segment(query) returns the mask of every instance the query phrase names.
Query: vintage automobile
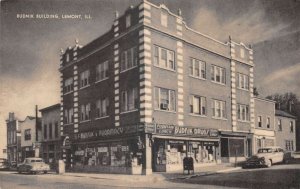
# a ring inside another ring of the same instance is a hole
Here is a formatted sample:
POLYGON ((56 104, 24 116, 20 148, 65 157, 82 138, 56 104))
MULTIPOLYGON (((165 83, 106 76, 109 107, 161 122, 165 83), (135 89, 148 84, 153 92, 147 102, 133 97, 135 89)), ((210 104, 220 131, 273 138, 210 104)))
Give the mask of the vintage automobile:
POLYGON ((41 172, 45 173, 45 174, 50 170, 50 166, 48 164, 44 163, 43 159, 39 158, 26 158, 23 163, 18 165, 18 173, 23 173, 23 172, 35 174, 41 172))
POLYGON ((258 153, 254 155, 247 159, 243 166, 243 168, 254 167, 271 167, 273 164, 278 163, 286 163, 289 161, 289 157, 290 157, 289 153, 284 152, 284 150, 280 147, 273 146, 269 147, 266 147, 258 149, 258 153))
POLYGON ((0 170, 8 170, 9 168, 9 162, 6 160, 8 159, 0 158, 0 170))

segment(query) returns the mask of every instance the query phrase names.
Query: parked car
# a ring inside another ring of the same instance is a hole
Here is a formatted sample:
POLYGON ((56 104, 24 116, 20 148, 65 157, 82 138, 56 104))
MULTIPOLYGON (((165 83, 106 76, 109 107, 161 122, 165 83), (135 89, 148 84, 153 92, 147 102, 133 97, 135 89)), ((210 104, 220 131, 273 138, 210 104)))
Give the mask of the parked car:
POLYGON ((35 174, 39 172, 42 172, 46 174, 50 169, 50 166, 48 164, 44 163, 43 159, 39 158, 26 158, 23 163, 18 165, 18 173, 26 172, 27 173, 31 173, 35 174))
POLYGON ((9 168, 9 164, 7 160, 8 159, 2 158, 0 158, 0 170, 8 170, 9 168))
POLYGON ((248 158, 243 166, 243 168, 252 167, 271 167, 273 164, 278 163, 286 163, 289 161, 290 157, 290 153, 286 153, 281 147, 271 146, 272 147, 267 147, 258 149, 258 153, 248 158))

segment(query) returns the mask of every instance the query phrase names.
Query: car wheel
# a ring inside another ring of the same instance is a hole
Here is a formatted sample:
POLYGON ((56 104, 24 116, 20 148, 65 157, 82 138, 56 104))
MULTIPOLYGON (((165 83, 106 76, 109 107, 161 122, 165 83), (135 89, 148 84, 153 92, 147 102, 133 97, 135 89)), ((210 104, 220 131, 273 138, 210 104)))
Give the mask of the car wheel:
POLYGON ((47 171, 44 171, 44 174, 47 174, 47 171))
POLYGON ((269 167, 273 166, 272 165, 272 161, 271 160, 267 160, 266 162, 266 166, 269 167))
POLYGON ((289 162, 289 160, 288 159, 284 159, 283 162, 284 164, 288 164, 289 162))

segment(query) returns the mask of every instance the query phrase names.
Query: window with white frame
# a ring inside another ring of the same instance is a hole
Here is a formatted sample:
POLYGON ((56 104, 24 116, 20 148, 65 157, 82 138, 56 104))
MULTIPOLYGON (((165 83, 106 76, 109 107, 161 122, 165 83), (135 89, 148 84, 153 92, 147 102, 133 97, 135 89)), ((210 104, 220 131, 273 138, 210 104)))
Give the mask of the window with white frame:
POLYGON ((80 86, 81 88, 89 85, 90 75, 90 71, 88 70, 84 70, 86 71, 81 72, 80 77, 80 86))
POLYGON ((262 127, 262 116, 258 116, 257 119, 258 127, 262 127))
POLYGON ((226 118, 226 105, 225 101, 215 100, 213 100, 212 103, 212 107, 213 117, 218 118, 226 118))
POLYGON ((175 91, 173 90, 163 88, 155 87, 154 93, 155 97, 154 102, 155 109, 161 110, 172 111, 176 111, 176 106, 175 91))
POLYGON ((240 50, 240 57, 243 58, 245 57, 245 51, 242 47, 240 50))
POLYGON ((131 68, 137 66, 137 59, 138 61, 137 54, 137 48, 135 47, 133 47, 129 49, 122 52, 121 57, 121 71, 123 71, 131 68))
POLYGON ((199 78, 205 79, 206 77, 206 66, 205 62, 192 58, 190 60, 190 75, 194 77, 199 78))
POLYGON ((69 62, 70 60, 70 54, 68 53, 66 53, 66 62, 69 62))
POLYGON ((88 104, 82 104, 81 107, 81 117, 80 115, 81 121, 83 121, 90 120, 91 110, 91 108, 90 103, 86 103, 88 104))
POLYGON ((26 129, 24 132, 24 140, 31 140, 31 129, 26 129))
POLYGON ((73 114, 73 108, 69 108, 71 109, 65 109, 65 114, 64 115, 65 119, 64 119, 66 124, 73 123, 73 117, 74 119, 73 114))
POLYGON ((250 120, 249 107, 248 105, 240 104, 238 104, 237 107, 237 112, 238 120, 243 121, 248 121, 250 120))
POLYGON ((66 79, 64 83, 64 93, 67 93, 73 91, 73 78, 72 77, 67 79, 66 79))
POLYGON ((212 65, 211 70, 211 80, 217 83, 225 84, 226 82, 226 73, 225 68, 223 68, 218 66, 212 65))
POLYGON ((190 113, 198 115, 206 115, 206 98, 201 96, 197 96, 191 95, 190 98, 190 113))
POLYGON ((237 73, 236 82, 237 80, 237 88, 242 89, 250 90, 249 89, 249 76, 241 73, 237 73))
POLYGON ((130 27, 131 25, 131 15, 130 14, 126 16, 126 28, 130 27))
POLYGON ((159 66, 159 67, 171 70, 175 70, 175 61, 174 52, 172 51, 158 46, 154 46, 154 65, 159 66))
POLYGON ((138 108, 138 91, 136 87, 121 92, 121 111, 123 112, 130 111, 134 110, 138 108))
POLYGON ((282 123, 281 119, 278 119, 277 122, 278 127, 278 131, 282 131, 282 123))
POLYGON ((161 14, 161 25, 165 27, 168 27, 168 14, 166 12, 162 11, 161 14))
POLYGON ((270 128, 270 117, 267 117, 267 121, 266 119, 267 123, 266 124, 267 128, 270 128))
POLYGON ((290 121, 290 132, 293 133, 294 131, 294 126, 293 121, 290 121))
POLYGON ((100 81, 105 79, 108 78, 108 61, 104 61, 106 62, 103 62, 97 65, 96 70, 96 81, 100 81))
POLYGON ((97 114, 98 119, 99 117, 103 117, 108 115, 109 101, 108 97, 105 98, 97 100, 96 104, 97 114))

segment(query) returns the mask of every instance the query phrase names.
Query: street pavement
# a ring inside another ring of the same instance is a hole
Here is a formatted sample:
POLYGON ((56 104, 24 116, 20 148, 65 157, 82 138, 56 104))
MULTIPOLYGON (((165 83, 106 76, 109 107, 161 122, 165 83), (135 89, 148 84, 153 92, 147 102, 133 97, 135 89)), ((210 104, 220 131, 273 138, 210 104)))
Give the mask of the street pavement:
POLYGON ((259 189, 276 189, 295 188, 300 189, 300 164, 288 164, 286 165, 282 164, 280 165, 274 165, 270 168, 260 168, 244 169, 236 170, 231 172, 210 174, 202 176, 194 176, 187 179, 175 179, 171 181, 179 183, 202 184, 229 187, 235 187, 259 189))
POLYGON ((202 188, 207 189, 230 188, 293 188, 300 188, 300 162, 292 164, 284 165, 275 165, 270 168, 250 169, 242 169, 239 167, 234 167, 229 164, 214 165, 210 166, 197 168, 194 175, 185 175, 181 172, 167 173, 154 173, 151 175, 130 175, 108 174, 76 173, 66 173, 62 175, 58 175, 55 173, 34 175, 26 174, 19 174, 15 172, 0 172, 0 189, 12 189, 16 188, 33 189, 41 188, 46 189, 75 189, 116 188, 170 188, 174 189, 185 188, 202 188))

